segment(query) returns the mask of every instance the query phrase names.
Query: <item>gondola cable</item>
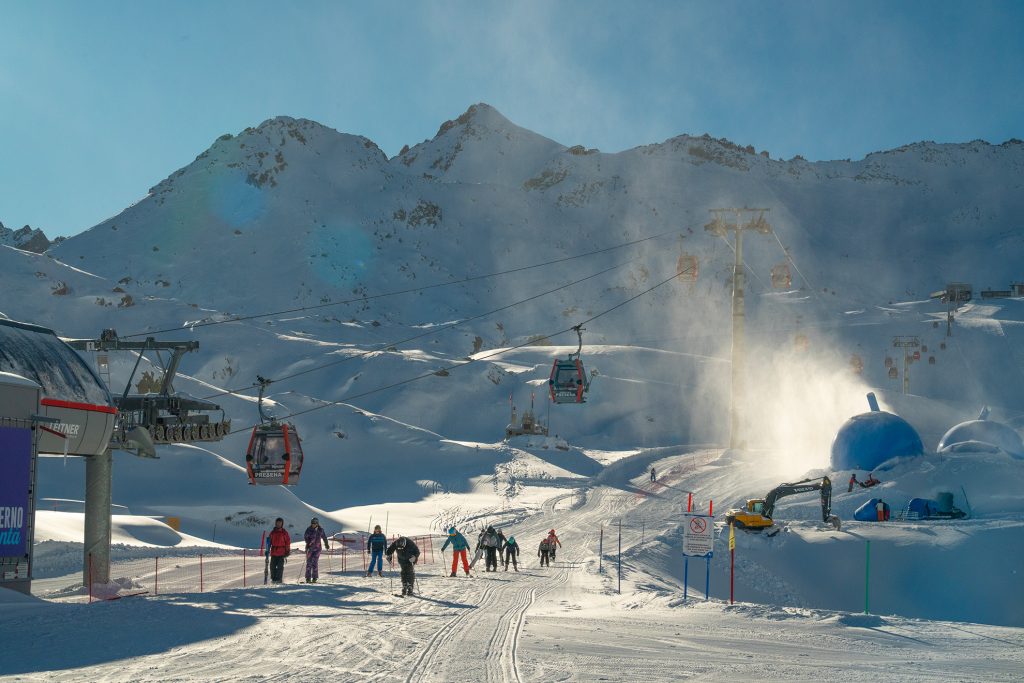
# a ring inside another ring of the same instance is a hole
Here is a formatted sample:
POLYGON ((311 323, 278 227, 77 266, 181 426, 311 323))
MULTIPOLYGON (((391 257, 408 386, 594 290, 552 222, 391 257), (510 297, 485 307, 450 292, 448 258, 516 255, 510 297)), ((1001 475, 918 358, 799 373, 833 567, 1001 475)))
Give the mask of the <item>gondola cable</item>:
MULTIPOLYGON (((384 348, 392 347, 460 326, 465 324, 540 298, 594 278, 637 261, 636 258, 615 265, 587 276, 484 313, 462 319, 457 322, 433 328, 425 332, 398 341, 383 343, 384 348)), ((371 355, 380 352, 377 350, 370 350, 357 353, 338 360, 323 364, 291 374, 272 379, 259 378, 251 385, 237 389, 226 390, 204 397, 204 401, 222 396, 240 394, 264 386, 263 381, 267 384, 284 381, 353 360, 371 355)))
MULTIPOLYGON (((348 402, 435 376, 442 371, 449 371, 459 369, 487 359, 532 345, 532 341, 505 348, 483 355, 474 357, 464 362, 446 366, 434 371, 409 378, 334 401, 326 401, 321 405, 292 413, 280 419, 286 420, 332 406, 343 405, 348 402)), ((680 277, 678 272, 647 289, 575 325, 543 336, 548 338, 571 332, 620 308, 680 277)), ((231 434, 247 431, 248 427, 244 429, 232 430, 231 434)))
POLYGON ((502 271, 476 276, 470 276, 460 279, 413 288, 399 290, 326 303, 234 317, 222 320, 202 321, 186 325, 158 330, 122 335, 125 339, 143 336, 148 336, 177 331, 185 328, 190 329, 244 321, 330 307, 419 292, 459 284, 467 283, 544 267, 615 250, 680 233, 678 229, 654 235, 584 253, 502 271))

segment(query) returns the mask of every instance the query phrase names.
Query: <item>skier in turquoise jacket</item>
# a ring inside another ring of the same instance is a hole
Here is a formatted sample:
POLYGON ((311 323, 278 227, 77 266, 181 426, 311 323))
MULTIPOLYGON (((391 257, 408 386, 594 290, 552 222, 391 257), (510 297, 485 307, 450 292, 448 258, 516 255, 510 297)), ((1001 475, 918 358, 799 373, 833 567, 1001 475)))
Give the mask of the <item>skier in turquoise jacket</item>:
POLYGON ((442 552, 451 544, 453 549, 453 556, 452 567, 450 576, 456 577, 459 558, 461 557, 463 568, 466 575, 469 575, 469 565, 467 555, 469 544, 465 537, 454 527, 450 527, 448 537, 441 548, 442 552))

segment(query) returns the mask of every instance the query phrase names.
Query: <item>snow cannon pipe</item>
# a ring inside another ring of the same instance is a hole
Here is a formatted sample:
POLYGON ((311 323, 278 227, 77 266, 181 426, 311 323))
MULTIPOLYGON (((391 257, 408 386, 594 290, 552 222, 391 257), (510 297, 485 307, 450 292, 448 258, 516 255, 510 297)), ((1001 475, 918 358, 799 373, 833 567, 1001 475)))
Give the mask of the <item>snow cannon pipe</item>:
POLYGON ((880 408, 876 397, 873 392, 867 393, 867 398, 870 409, 873 412, 880 412, 880 408))

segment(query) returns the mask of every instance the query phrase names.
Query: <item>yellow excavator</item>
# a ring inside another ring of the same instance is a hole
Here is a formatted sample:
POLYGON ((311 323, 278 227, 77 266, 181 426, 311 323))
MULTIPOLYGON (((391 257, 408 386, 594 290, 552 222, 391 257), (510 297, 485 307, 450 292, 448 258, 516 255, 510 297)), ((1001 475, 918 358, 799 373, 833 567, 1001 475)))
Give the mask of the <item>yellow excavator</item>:
POLYGON ((774 522, 772 517, 776 502, 779 498, 812 491, 820 491, 823 521, 839 531, 841 523, 839 517, 831 513, 831 498, 832 484, 827 476, 820 479, 808 479, 792 483, 784 483, 773 489, 762 499, 749 499, 743 509, 729 509, 726 514, 726 521, 737 528, 758 531, 772 527, 774 522))

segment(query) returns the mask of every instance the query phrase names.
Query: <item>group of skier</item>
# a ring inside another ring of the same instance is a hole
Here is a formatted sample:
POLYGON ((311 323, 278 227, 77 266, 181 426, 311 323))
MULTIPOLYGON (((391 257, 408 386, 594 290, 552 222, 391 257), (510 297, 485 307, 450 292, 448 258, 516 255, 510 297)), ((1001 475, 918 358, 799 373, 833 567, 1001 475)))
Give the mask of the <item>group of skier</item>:
MULTIPOLYGON (((441 549, 442 554, 451 544, 453 555, 450 577, 456 577, 460 559, 466 576, 479 558, 485 557, 485 572, 497 571, 499 563, 503 563, 506 572, 510 564, 517 573, 521 546, 513 535, 506 536, 500 529, 489 526, 479 534, 472 563, 468 558, 469 542, 454 526, 449 529, 447 538, 441 549)), ((399 563, 403 597, 413 595, 415 584, 415 567, 421 552, 413 540, 401 535, 388 546, 386 536, 378 524, 367 538, 366 549, 370 554, 370 562, 366 577, 372 576, 375 568, 379 577, 383 575, 383 561, 385 554, 390 565, 396 558, 399 563)), ((284 527, 284 518, 277 518, 266 542, 266 560, 265 583, 268 575, 272 583, 282 583, 285 559, 291 554, 291 535, 284 527)), ((318 579, 318 564, 322 551, 329 548, 328 538, 317 518, 313 518, 304 534, 305 550, 305 583, 316 583, 318 579)), ((541 566, 549 566, 561 544, 553 528, 537 548, 541 566)))
MULTIPOLYGON (((520 553, 520 546, 514 535, 507 536, 499 529, 489 526, 481 532, 477 540, 474 558, 471 563, 468 559, 469 542, 454 526, 449 529, 448 536, 441 549, 442 553, 451 545, 453 552, 452 564, 450 576, 455 578, 460 561, 465 575, 469 576, 470 570, 482 556, 485 560, 485 571, 492 572, 497 571, 499 563, 503 564, 504 571, 508 571, 509 563, 517 573, 520 553)), ((541 566, 550 566, 550 559, 554 559, 555 548, 562 546, 553 528, 538 547, 538 555, 541 559, 541 566)))
MULTIPOLYGON (((284 527, 284 519, 279 517, 275 521, 275 526, 269 533, 266 540, 265 549, 266 565, 264 583, 269 576, 272 583, 283 583, 283 577, 285 558, 289 557, 291 552, 291 535, 284 527)), ((318 562, 323 549, 329 549, 328 539, 317 518, 312 518, 309 526, 304 533, 305 549, 305 583, 316 583, 318 579, 318 562)))

